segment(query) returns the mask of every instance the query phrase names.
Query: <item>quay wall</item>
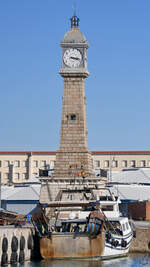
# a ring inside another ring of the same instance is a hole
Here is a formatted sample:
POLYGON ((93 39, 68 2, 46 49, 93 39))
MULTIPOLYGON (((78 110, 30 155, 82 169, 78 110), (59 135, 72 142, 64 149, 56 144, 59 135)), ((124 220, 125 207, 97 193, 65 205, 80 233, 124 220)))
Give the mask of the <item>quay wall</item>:
MULTIPOLYGON (((33 228, 34 227, 20 227, 16 228, 13 226, 0 226, 0 265, 3 266, 7 264, 8 263, 14 264, 18 262, 22 263, 25 261, 29 261, 33 259, 33 255, 35 258, 35 250, 37 250, 36 246, 37 246, 38 241, 35 241, 35 232, 33 228)), ((145 224, 146 223, 142 222, 137 224, 136 227, 136 238, 133 238, 130 249, 130 253, 140 252, 141 253, 150 253, 150 223, 145 225, 145 224)), ((38 253, 37 254, 39 257, 38 253)))
POLYGON ((34 232, 33 228, 29 227, 24 227, 26 226, 16 228, 13 226, 1 226, 0 229, 0 265, 2 266, 7 264, 8 263, 14 264, 18 262, 23 263, 24 261, 31 260, 34 247, 33 236, 34 232))
POLYGON ((133 238, 130 249, 130 252, 134 252, 143 253, 145 252, 150 253, 150 226, 136 226, 136 238, 133 238))

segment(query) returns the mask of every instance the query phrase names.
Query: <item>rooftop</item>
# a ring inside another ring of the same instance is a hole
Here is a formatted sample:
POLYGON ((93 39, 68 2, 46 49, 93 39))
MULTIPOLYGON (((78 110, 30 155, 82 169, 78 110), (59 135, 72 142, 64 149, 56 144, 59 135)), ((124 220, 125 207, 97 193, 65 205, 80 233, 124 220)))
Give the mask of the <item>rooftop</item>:
MULTIPOLYGON (((150 151, 148 150, 144 151, 91 151, 93 155, 150 155, 150 151)), ((56 151, 0 151, 0 155, 55 155, 56 153, 56 151)))
POLYGON ((131 168, 133 169, 119 171, 117 172, 112 172, 111 178, 109 178, 110 183, 128 184, 149 184, 150 186, 150 168, 136 168, 138 169, 131 168))

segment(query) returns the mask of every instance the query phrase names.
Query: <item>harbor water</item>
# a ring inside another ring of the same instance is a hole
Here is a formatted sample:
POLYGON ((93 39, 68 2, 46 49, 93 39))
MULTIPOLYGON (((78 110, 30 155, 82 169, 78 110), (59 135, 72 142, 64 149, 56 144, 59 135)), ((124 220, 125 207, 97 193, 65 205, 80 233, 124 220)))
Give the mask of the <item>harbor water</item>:
POLYGON ((79 260, 73 260, 75 261, 69 260, 59 260, 61 261, 55 260, 42 260, 38 262, 26 262, 22 265, 20 264, 14 265, 17 267, 62 267, 135 267, 150 266, 150 255, 148 254, 139 254, 135 253, 137 254, 129 254, 129 256, 127 257, 116 259, 115 259, 104 261, 79 260))

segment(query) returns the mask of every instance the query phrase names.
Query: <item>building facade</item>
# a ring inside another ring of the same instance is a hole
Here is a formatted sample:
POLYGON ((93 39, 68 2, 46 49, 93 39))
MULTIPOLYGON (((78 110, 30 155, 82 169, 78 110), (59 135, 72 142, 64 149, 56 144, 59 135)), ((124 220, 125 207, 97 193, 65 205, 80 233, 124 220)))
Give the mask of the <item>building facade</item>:
MULTIPOLYGON (((26 151, 27 152, 22 151, 18 152, 11 151, 7 152, 0 152, 0 173, 1 183, 4 184, 15 183, 24 181, 29 179, 33 177, 39 177, 39 169, 54 169, 55 167, 56 152, 52 151, 38 151, 34 152, 26 151)), ((150 151, 93 151, 92 156, 94 168, 96 170, 102 169, 106 170, 119 171, 123 169, 138 168, 150 168, 150 151)))

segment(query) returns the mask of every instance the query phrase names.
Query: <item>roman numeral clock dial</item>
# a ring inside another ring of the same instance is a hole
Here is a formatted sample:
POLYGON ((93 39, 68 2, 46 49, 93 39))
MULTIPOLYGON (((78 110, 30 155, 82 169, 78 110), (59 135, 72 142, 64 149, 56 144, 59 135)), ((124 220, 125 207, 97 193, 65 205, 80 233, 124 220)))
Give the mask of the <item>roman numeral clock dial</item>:
POLYGON ((69 48, 71 49, 67 49, 64 54, 63 56, 63 60, 66 66, 71 67, 72 67, 76 68, 80 66, 82 60, 82 56, 81 52, 77 49, 69 48))

